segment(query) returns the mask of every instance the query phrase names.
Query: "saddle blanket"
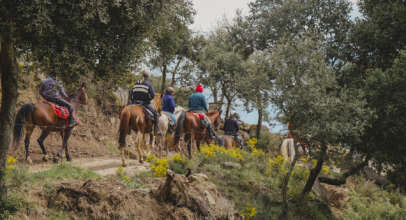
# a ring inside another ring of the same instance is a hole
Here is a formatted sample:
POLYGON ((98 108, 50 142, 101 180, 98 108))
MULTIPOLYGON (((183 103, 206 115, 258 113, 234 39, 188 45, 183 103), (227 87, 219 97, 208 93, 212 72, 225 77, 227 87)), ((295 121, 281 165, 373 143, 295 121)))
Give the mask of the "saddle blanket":
POLYGON ((64 119, 62 120, 67 120, 69 116, 69 112, 67 108, 65 107, 60 106, 50 102, 48 102, 52 107, 55 113, 58 117, 59 118, 64 119))
POLYGON ((193 114, 198 115, 198 117, 202 120, 206 119, 205 118, 205 115, 202 113, 193 112, 193 114))

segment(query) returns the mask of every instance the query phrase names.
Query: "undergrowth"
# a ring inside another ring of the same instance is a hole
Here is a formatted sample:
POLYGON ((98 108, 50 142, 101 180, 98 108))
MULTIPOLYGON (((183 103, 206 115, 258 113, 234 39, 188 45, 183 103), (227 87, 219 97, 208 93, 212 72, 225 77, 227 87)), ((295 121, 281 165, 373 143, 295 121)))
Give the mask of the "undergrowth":
MULTIPOLYGON (((36 210, 37 206, 36 202, 31 198, 29 192, 34 189, 39 189, 45 192, 51 191, 54 189, 56 181, 67 179, 97 179, 101 177, 92 171, 75 167, 68 163, 62 163, 54 166, 49 170, 33 173, 28 172, 28 167, 22 164, 16 165, 14 160, 10 159, 8 160, 8 168, 5 181, 8 190, 7 199, 4 201, 0 201, 0 219, 6 219, 18 212, 20 210, 25 210, 28 212, 36 210)), ((50 216, 56 217, 50 219, 60 219, 61 213, 57 214, 56 212, 50 216)))

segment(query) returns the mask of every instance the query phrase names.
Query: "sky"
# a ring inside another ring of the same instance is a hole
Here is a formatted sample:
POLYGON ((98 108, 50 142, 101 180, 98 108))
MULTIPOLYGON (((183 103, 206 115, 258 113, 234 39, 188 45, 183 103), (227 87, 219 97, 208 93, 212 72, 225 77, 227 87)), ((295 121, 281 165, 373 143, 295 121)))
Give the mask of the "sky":
MULTIPOLYGON (((192 25, 192 29, 197 32, 208 32, 214 29, 220 20, 221 21, 224 17, 230 20, 234 17, 236 10, 240 9, 244 14, 248 14, 249 9, 247 4, 253 0, 193 0, 194 7, 197 13, 194 20, 194 24, 192 25)), ((258 116, 256 112, 247 113, 242 106, 237 103, 237 107, 235 109, 239 114, 242 121, 252 124, 257 124, 258 116)), ((286 133, 286 126, 274 121, 273 123, 277 124, 273 126, 269 126, 273 132, 279 132, 286 133)), ((353 4, 354 8, 353 12, 351 14, 353 19, 359 15, 358 9, 355 3, 359 0, 350 0, 353 4)), ((271 115, 275 116, 274 108, 270 107, 268 109, 271 115)))

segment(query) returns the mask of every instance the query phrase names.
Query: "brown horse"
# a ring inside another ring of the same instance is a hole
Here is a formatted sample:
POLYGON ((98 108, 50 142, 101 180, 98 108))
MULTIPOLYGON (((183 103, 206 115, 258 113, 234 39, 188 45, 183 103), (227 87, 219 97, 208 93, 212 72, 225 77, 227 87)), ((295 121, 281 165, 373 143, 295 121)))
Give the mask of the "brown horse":
MULTIPOLYGON (((73 128, 66 127, 66 121, 58 117, 55 113, 52 106, 46 102, 41 103, 33 104, 24 104, 19 110, 16 117, 14 128, 14 133, 13 150, 17 146, 21 139, 24 132, 23 128, 25 128, 25 141, 26 159, 28 163, 32 163, 29 150, 30 138, 36 126, 39 126, 42 132, 37 141, 39 144, 44 155, 43 160, 48 161, 48 153, 43 143, 50 132, 60 132, 63 140, 61 149, 58 151, 56 161, 62 158, 63 149, 65 150, 65 154, 68 161, 72 161, 68 148, 68 140, 71 134, 73 128)), ((79 104, 87 104, 88 99, 84 84, 83 83, 75 95, 72 96, 67 100, 71 103, 74 110, 73 114, 76 114, 76 109, 79 104)))
MULTIPOLYGON (((201 122, 198 114, 191 112, 182 112, 178 119, 176 128, 174 145, 176 146, 179 142, 181 135, 184 135, 184 138, 187 143, 189 158, 191 158, 192 154, 191 150, 192 144, 196 144, 198 150, 200 153, 200 142, 204 140, 208 142, 212 141, 208 139, 207 128, 202 129, 201 122)), ((215 111, 206 113, 207 117, 216 131, 218 128, 221 120, 220 116, 222 112, 215 111)))
MULTIPOLYGON (((146 145, 146 139, 150 136, 150 149, 154 149, 155 142, 155 138, 152 134, 153 130, 153 124, 152 120, 147 119, 144 111, 144 107, 140 105, 127 105, 122 111, 120 115, 119 140, 119 148, 121 152, 122 160, 122 166, 126 166, 125 158, 126 144, 126 136, 130 134, 133 129, 136 133, 136 149, 138 153, 139 162, 142 163, 145 155, 143 149, 142 145, 146 145)), ((158 93, 154 96, 153 103, 158 112, 161 111, 162 107, 161 99, 162 95, 158 93)))

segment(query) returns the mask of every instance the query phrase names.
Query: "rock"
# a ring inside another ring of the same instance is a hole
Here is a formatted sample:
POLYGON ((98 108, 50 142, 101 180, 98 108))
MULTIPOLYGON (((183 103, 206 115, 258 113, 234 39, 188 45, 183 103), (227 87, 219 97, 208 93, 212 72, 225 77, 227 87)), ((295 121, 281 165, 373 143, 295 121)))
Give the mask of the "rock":
POLYGON ((208 177, 204 174, 200 173, 198 174, 194 174, 190 176, 189 176, 188 180, 189 178, 189 182, 200 181, 200 182, 203 181, 208 181, 208 177))
POLYGON ((237 163, 233 162, 225 162, 222 164, 224 168, 229 169, 240 169, 241 167, 241 165, 237 163))
POLYGON ((212 195, 207 191, 204 191, 204 194, 210 206, 215 206, 216 204, 216 202, 212 195))

